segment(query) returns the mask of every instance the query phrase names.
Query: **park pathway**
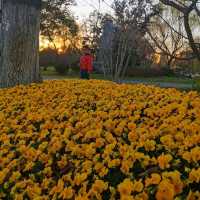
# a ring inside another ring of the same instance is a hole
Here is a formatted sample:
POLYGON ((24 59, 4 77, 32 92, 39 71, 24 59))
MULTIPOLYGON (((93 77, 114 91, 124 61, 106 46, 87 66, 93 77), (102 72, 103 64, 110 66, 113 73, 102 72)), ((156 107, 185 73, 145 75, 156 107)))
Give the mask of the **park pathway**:
POLYGON ((183 83, 179 83, 165 82, 158 82, 138 80, 124 80, 123 83, 127 83, 131 84, 129 83, 136 84, 140 84, 153 85, 164 88, 171 88, 184 89, 191 90, 193 88, 192 84, 183 83))

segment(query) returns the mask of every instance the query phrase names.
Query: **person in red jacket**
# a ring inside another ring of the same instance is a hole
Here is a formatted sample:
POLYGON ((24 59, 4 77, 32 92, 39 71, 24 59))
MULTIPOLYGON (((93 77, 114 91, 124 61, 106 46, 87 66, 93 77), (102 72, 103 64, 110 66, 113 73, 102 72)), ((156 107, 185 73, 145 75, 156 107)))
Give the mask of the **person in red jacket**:
POLYGON ((86 45, 83 49, 84 54, 85 55, 81 56, 80 61, 80 71, 81 79, 87 79, 89 80, 90 78, 90 74, 93 70, 93 57, 92 57, 90 48, 87 46, 86 45))

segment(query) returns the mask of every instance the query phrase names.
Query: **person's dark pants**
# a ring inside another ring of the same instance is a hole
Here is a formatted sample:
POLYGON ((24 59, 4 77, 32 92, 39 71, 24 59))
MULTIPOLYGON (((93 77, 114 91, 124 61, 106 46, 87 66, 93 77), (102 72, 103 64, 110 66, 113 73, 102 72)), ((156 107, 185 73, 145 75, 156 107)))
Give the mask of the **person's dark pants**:
POLYGON ((85 79, 89 80, 90 78, 88 71, 83 70, 82 69, 80 73, 81 79, 85 79))

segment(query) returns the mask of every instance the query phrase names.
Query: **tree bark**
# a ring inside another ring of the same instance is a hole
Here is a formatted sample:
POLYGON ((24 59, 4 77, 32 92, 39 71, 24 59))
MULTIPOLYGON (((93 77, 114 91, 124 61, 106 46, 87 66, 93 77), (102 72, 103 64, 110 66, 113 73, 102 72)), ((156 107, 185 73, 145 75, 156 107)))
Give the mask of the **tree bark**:
POLYGON ((188 38, 190 46, 196 56, 199 61, 200 61, 200 52, 197 47, 195 43, 191 28, 190 29, 189 18, 189 14, 185 14, 184 17, 184 24, 185 28, 188 38))
POLYGON ((40 19, 40 6, 41 0, 28 1, 22 0, 17 1, 15 0, 0 0, 2 3, 2 13, 1 11, 2 19, 0 27, 0 87, 10 87, 21 84, 29 84, 33 82, 40 82, 41 80, 39 66, 39 41, 40 19))
POLYGON ((172 57, 171 56, 167 62, 167 67, 171 68, 172 63, 174 58, 172 57))

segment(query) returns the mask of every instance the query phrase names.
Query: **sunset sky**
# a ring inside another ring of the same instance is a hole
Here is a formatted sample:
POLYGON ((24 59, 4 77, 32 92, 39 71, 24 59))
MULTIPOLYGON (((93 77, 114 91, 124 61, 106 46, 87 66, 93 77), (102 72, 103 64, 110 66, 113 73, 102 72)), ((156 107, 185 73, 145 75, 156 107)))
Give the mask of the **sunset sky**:
MULTIPOLYGON (((76 6, 71 7, 71 10, 76 18, 80 23, 89 16, 90 13, 96 9, 99 9, 99 0, 76 0, 76 6)), ((112 9, 110 7, 113 1, 114 0, 105 0, 106 3, 103 3, 102 0, 101 1, 100 8, 100 12, 112 13, 112 9)), ((48 47, 54 45, 52 44, 51 44, 47 38, 41 37, 40 38, 40 50, 41 50, 48 47)), ((59 38, 54 41, 56 44, 57 48, 61 51, 62 46, 63 42, 62 43, 61 38, 59 38)))
MULTIPOLYGON (((77 18, 81 21, 85 18, 87 18, 92 11, 99 8, 99 0, 76 0, 77 4, 77 5, 72 7, 72 11, 77 18)), ((101 12, 106 12, 111 13, 112 11, 112 9, 108 6, 112 4, 113 0, 105 0, 106 3, 103 3, 102 0, 101 0, 100 9, 101 12)))

